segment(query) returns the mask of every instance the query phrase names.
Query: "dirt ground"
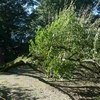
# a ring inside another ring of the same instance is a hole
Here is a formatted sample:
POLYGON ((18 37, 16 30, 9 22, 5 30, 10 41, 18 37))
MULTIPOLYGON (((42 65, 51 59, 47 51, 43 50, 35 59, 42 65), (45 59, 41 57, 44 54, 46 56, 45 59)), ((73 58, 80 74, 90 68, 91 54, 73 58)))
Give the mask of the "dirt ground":
POLYGON ((22 69, 15 71, 11 71, 8 73, 0 73, 0 100, 100 100, 99 98, 100 94, 100 83, 98 79, 98 83, 96 80, 96 83, 88 81, 81 80, 75 80, 73 79, 69 81, 70 80, 63 80, 55 81, 51 79, 47 79, 44 74, 40 73, 37 72, 30 69, 26 70, 26 69, 22 70, 22 69))

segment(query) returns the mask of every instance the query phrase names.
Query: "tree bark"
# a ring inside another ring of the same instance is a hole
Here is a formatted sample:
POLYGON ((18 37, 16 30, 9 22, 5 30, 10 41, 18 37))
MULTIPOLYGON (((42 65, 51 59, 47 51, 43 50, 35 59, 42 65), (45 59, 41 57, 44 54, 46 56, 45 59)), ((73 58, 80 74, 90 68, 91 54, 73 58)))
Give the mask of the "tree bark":
POLYGON ((90 59, 86 59, 81 62, 83 63, 91 63, 99 67, 100 69, 100 65, 96 60, 90 59))
POLYGON ((21 56, 17 58, 13 61, 9 62, 2 66, 0 66, 0 72, 6 72, 11 69, 14 68, 25 65, 27 65, 31 68, 37 71, 42 72, 40 68, 38 71, 38 67, 34 64, 36 63, 31 62, 33 61, 31 56, 30 58, 29 58, 21 56))
POLYGON ((12 62, 8 62, 8 63, 0 67, 0 70, 1 72, 5 72, 11 69, 11 68, 15 68, 19 66, 21 66, 25 64, 23 61, 20 61, 16 63, 15 64, 13 60, 12 62))

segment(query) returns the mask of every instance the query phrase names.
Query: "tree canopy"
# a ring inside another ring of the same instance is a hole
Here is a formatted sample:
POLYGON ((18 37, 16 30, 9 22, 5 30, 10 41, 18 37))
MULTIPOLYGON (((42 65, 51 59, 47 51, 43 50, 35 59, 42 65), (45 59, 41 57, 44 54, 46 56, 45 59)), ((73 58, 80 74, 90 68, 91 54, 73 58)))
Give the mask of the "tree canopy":
POLYGON ((14 0, 6 0, 8 1, 4 0, 1 0, 0 3, 0 27, 1 25, 0 30, 1 30, 0 35, 0 45, 5 46, 6 46, 8 43, 10 46, 11 42, 10 43, 8 42, 11 41, 11 34, 12 32, 15 33, 18 31, 20 31, 24 33, 25 32, 27 28, 25 30, 24 26, 25 27, 26 20, 28 17, 28 15, 26 11, 24 6, 33 6, 37 3, 35 1, 31 0, 16 0, 18 1, 14 0))
MULTIPOLYGON (((64 8, 68 8, 70 5, 71 3, 74 7, 76 13, 77 11, 78 15, 81 15, 84 10, 87 9, 90 11, 94 10, 93 9, 99 1, 100 0, 52 0, 54 1, 50 0, 36 0, 39 2, 39 6, 37 7, 37 11, 38 11, 40 15, 39 20, 41 20, 42 24, 42 27, 44 24, 44 26, 48 24, 51 24, 51 22, 56 20, 56 15, 59 15, 59 12, 63 10, 64 8)), ((97 8, 99 8, 98 6, 97 8)))
MULTIPOLYGON (((7 62, 13 60, 19 55, 21 50, 20 51, 21 47, 21 43, 25 43, 24 42, 28 43, 29 39, 34 36, 34 32, 30 32, 30 25, 29 25, 32 20, 36 18, 33 17, 33 18, 30 17, 28 12, 27 9, 29 9, 31 7, 35 8, 33 7, 38 4, 36 3, 38 2, 31 0, 0 0, 0 47, 2 47, 4 49, 5 53, 5 62, 7 62)), ((24 50, 23 53, 29 50, 28 49, 27 46, 25 49, 27 49, 26 51, 24 50)), ((33 12, 34 9, 32 9, 33 12)), ((28 46, 28 45, 29 44, 25 45, 28 46)), ((35 16, 35 13, 34 14, 35 16)))

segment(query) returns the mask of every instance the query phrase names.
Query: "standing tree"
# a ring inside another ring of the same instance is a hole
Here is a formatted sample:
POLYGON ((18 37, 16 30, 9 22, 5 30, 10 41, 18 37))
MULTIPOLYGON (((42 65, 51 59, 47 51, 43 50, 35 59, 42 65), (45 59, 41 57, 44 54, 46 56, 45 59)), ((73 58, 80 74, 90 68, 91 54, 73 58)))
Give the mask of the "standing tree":
MULTIPOLYGON (((28 23, 27 20, 29 16, 25 8, 26 6, 28 7, 33 6, 37 3, 35 1, 31 0, 0 0, 0 46, 2 46, 6 50, 10 52, 11 52, 12 47, 13 48, 12 44, 13 42, 11 38, 12 33, 14 36, 14 34, 18 35, 17 34, 19 35, 20 32, 22 37, 23 34, 23 38, 26 32, 27 29, 28 31, 28 27, 26 27, 26 23, 28 23)), ((19 37, 18 39, 20 39, 19 37)))
POLYGON ((49 26, 52 22, 53 21, 57 20, 56 19, 56 15, 59 15, 59 12, 63 10, 64 8, 68 8, 69 7, 71 3, 73 3, 75 11, 76 13, 77 11, 78 15, 82 15, 82 12, 86 9, 87 9, 88 6, 90 11, 90 8, 92 11, 92 9, 95 5, 95 3, 96 5, 98 0, 52 0, 54 1, 50 0, 36 0, 40 3, 39 4, 37 8, 37 12, 38 11, 40 15, 39 19, 41 20, 42 24, 41 26, 45 26, 49 24, 49 26))

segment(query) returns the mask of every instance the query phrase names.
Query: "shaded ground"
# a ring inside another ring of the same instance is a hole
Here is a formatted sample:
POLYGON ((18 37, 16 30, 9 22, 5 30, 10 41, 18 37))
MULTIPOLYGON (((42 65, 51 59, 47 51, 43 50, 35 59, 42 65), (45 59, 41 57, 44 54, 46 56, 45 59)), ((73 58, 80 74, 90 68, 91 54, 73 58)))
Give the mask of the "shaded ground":
MULTIPOLYGON (((51 79, 48 79, 41 73, 36 72, 32 70, 23 70, 21 69, 16 71, 12 71, 9 73, 1 73, 0 76, 0 96, 6 99, 4 99, 5 100, 100 100, 98 97, 100 96, 100 81, 99 79, 94 82, 93 81, 92 79, 89 79, 89 81, 86 81, 82 79, 81 80, 77 79, 73 79, 69 81, 68 80, 58 81, 56 82, 51 79)), ((0 98, 0 100, 3 100, 2 98, 0 98)))

